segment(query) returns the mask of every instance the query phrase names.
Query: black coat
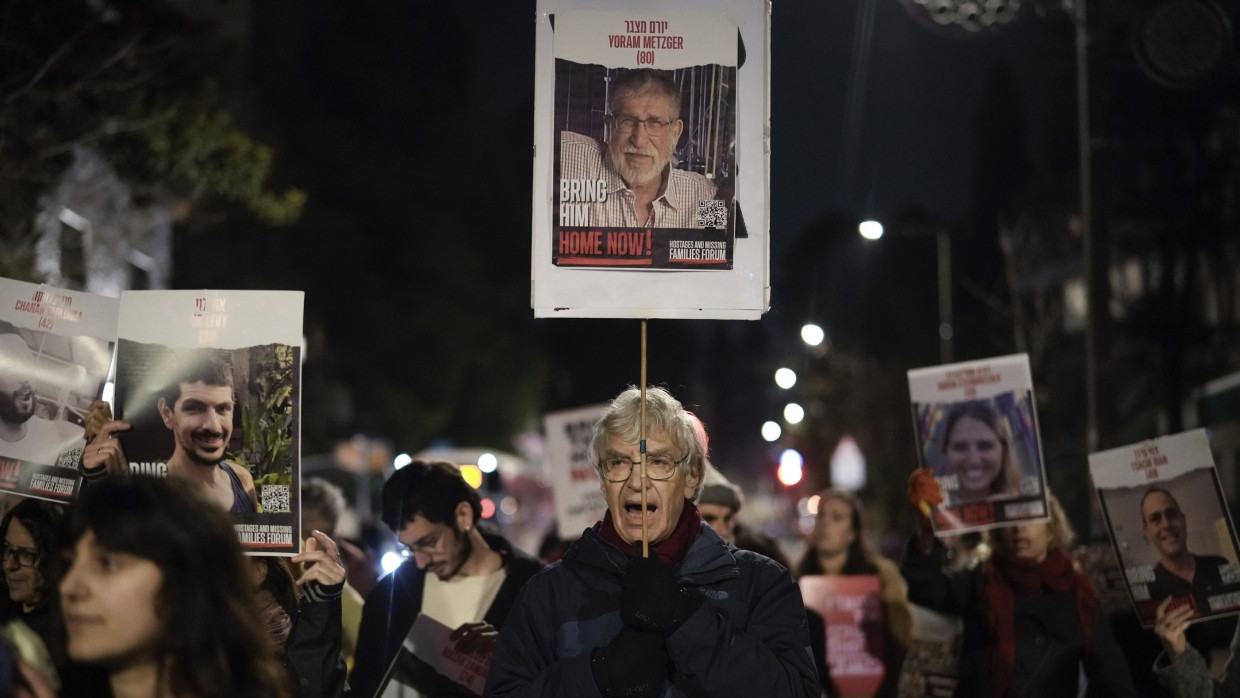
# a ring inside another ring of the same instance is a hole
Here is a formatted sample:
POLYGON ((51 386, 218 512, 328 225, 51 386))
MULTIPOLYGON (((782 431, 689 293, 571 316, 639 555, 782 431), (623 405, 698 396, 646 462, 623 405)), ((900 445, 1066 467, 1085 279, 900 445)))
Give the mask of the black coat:
MULTIPOLYGON (((359 630, 354 667, 349 680, 355 697, 371 698, 377 690, 388 668, 421 610, 424 588, 425 574, 411 557, 391 574, 381 578, 366 598, 359 630)), ((504 538, 484 533, 483 537, 489 547, 503 556, 506 575, 495 599, 483 619, 498 629, 502 627, 522 585, 543 566, 540 562, 515 548, 504 538)))

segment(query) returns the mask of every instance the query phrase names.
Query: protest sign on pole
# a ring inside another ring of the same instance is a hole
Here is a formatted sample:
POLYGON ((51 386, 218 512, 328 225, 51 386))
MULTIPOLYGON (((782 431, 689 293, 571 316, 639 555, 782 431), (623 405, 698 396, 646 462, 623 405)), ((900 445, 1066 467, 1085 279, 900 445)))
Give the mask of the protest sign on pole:
POLYGON ((548 413, 543 417, 546 436, 544 471, 552 485, 559 537, 573 541, 584 530, 600 520, 607 508, 607 503, 600 485, 600 480, 589 448, 594 425, 607 408, 606 403, 567 410, 548 413))
POLYGON ((1144 628, 1154 626, 1157 606, 1170 596, 1170 608, 1187 605, 1195 609, 1191 622, 1240 611, 1240 572, 1235 531, 1224 499, 1205 430, 1198 429, 1090 454, 1089 467, 1129 596, 1144 628))
POLYGON ((757 319, 769 306, 768 182, 769 178, 769 5, 741 0, 683 0, 674 9, 635 0, 539 0, 536 23, 534 193, 532 231, 532 303, 537 317, 604 317, 757 319))
POLYGON ((0 491, 61 502, 73 501, 82 483, 78 465, 84 445, 84 420, 90 403, 101 396, 111 364, 116 332, 118 300, 114 298, 8 279, 0 279, 0 491))
POLYGON ((932 468, 945 500, 933 510, 931 518, 936 534, 957 533, 1049 519, 1045 478, 1028 355, 1021 354, 909 370, 908 379, 920 466, 932 468))
POLYGON ((202 474, 201 468, 218 468, 232 486, 231 509, 239 539, 249 551, 291 556, 299 552, 300 489, 299 426, 303 292, 284 291, 127 291, 122 294, 119 313, 116 376, 116 416, 134 425, 131 431, 119 433, 132 472, 165 476, 202 474))

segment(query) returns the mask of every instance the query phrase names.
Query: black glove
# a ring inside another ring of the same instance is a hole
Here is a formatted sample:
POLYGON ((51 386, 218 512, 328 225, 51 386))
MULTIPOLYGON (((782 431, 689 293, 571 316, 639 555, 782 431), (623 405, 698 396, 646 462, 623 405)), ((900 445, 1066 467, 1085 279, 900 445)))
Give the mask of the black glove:
POLYGON ((663 638, 658 634, 625 627, 604 647, 594 649, 591 656, 591 670, 596 684, 605 698, 639 698, 660 695, 667 677, 669 660, 663 638))
POLYGON ((704 600, 702 596, 679 585, 672 569, 653 558, 636 557, 629 560, 622 581, 621 619, 627 625, 644 630, 659 632, 666 636, 672 634, 700 607, 704 600))

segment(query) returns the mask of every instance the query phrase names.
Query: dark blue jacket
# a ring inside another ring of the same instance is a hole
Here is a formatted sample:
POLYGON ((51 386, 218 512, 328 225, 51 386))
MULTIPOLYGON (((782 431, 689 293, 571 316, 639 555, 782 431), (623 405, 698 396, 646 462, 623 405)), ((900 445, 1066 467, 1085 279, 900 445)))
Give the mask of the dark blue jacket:
MULTIPOLYGON (((760 554, 732 548, 704 523, 677 571, 681 584, 704 595, 707 601, 665 642, 675 674, 665 690, 665 696, 769 696, 818 698, 820 687, 809 644, 805 612, 799 589, 785 568, 760 554)), ((534 576, 522 591, 500 636, 492 661, 485 696, 560 696, 580 698, 601 696, 590 669, 590 650, 606 645, 622 627, 620 618, 621 578, 629 558, 598 534, 598 523, 569 548, 563 559, 534 576)))

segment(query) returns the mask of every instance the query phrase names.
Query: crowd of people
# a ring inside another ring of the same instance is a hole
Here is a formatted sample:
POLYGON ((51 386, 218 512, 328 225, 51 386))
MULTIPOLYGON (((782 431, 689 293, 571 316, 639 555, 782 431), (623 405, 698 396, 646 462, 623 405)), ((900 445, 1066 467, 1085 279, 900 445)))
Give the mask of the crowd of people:
MULTIPOLYGON (((481 498, 453 462, 417 459, 388 476, 381 493, 381 520, 407 552, 404 564, 378 579, 374 551, 342 534, 339 523, 350 507, 337 486, 316 476, 302 479, 302 552, 289 558, 243 552, 229 511, 253 499, 219 468, 223 447, 188 430, 178 442, 187 467, 226 475, 223 479, 123 474, 124 452, 112 436, 127 429, 100 408, 88 420, 82 466, 95 471, 72 506, 13 496, 0 522, 4 574, 0 590, 0 694, 17 696, 220 697, 453 696, 856 696, 832 675, 830 617, 807 603, 799 585, 818 578, 873 578, 878 625, 864 628, 882 672, 864 696, 903 696, 901 670, 917 638, 917 607, 945 614, 960 624, 951 692, 957 696, 1240 696, 1240 662, 1229 661, 1240 642, 1234 616, 1199 622, 1193 595, 1212 588, 1228 561, 1188 552, 1184 511, 1171 492, 1152 486, 1140 500, 1142 531, 1159 557, 1150 589, 1161 598, 1153 631, 1132 631, 1104 610, 1093 581, 1072 553, 1073 529, 1054 495, 1048 492, 1049 520, 997 528, 967 537, 935 535, 929 511, 952 496, 1002 496, 1011 489, 1010 438, 985 410, 963 408, 945 422, 941 451, 957 488, 945 494, 931 468, 917 468, 909 479, 908 496, 916 524, 898 561, 877 554, 859 497, 833 488, 817 493, 815 515, 796 562, 740 514, 747 498, 708 461, 709 438, 702 422, 663 388, 622 391, 594 426, 590 447, 607 507, 600 521, 541 561, 523 551, 483 521, 481 498), (441 660, 461 669, 445 673, 441 660)), ((171 419, 186 398, 211 404, 199 428, 230 429, 217 408, 228 396, 200 390, 216 378, 192 377, 167 407, 171 419)))

